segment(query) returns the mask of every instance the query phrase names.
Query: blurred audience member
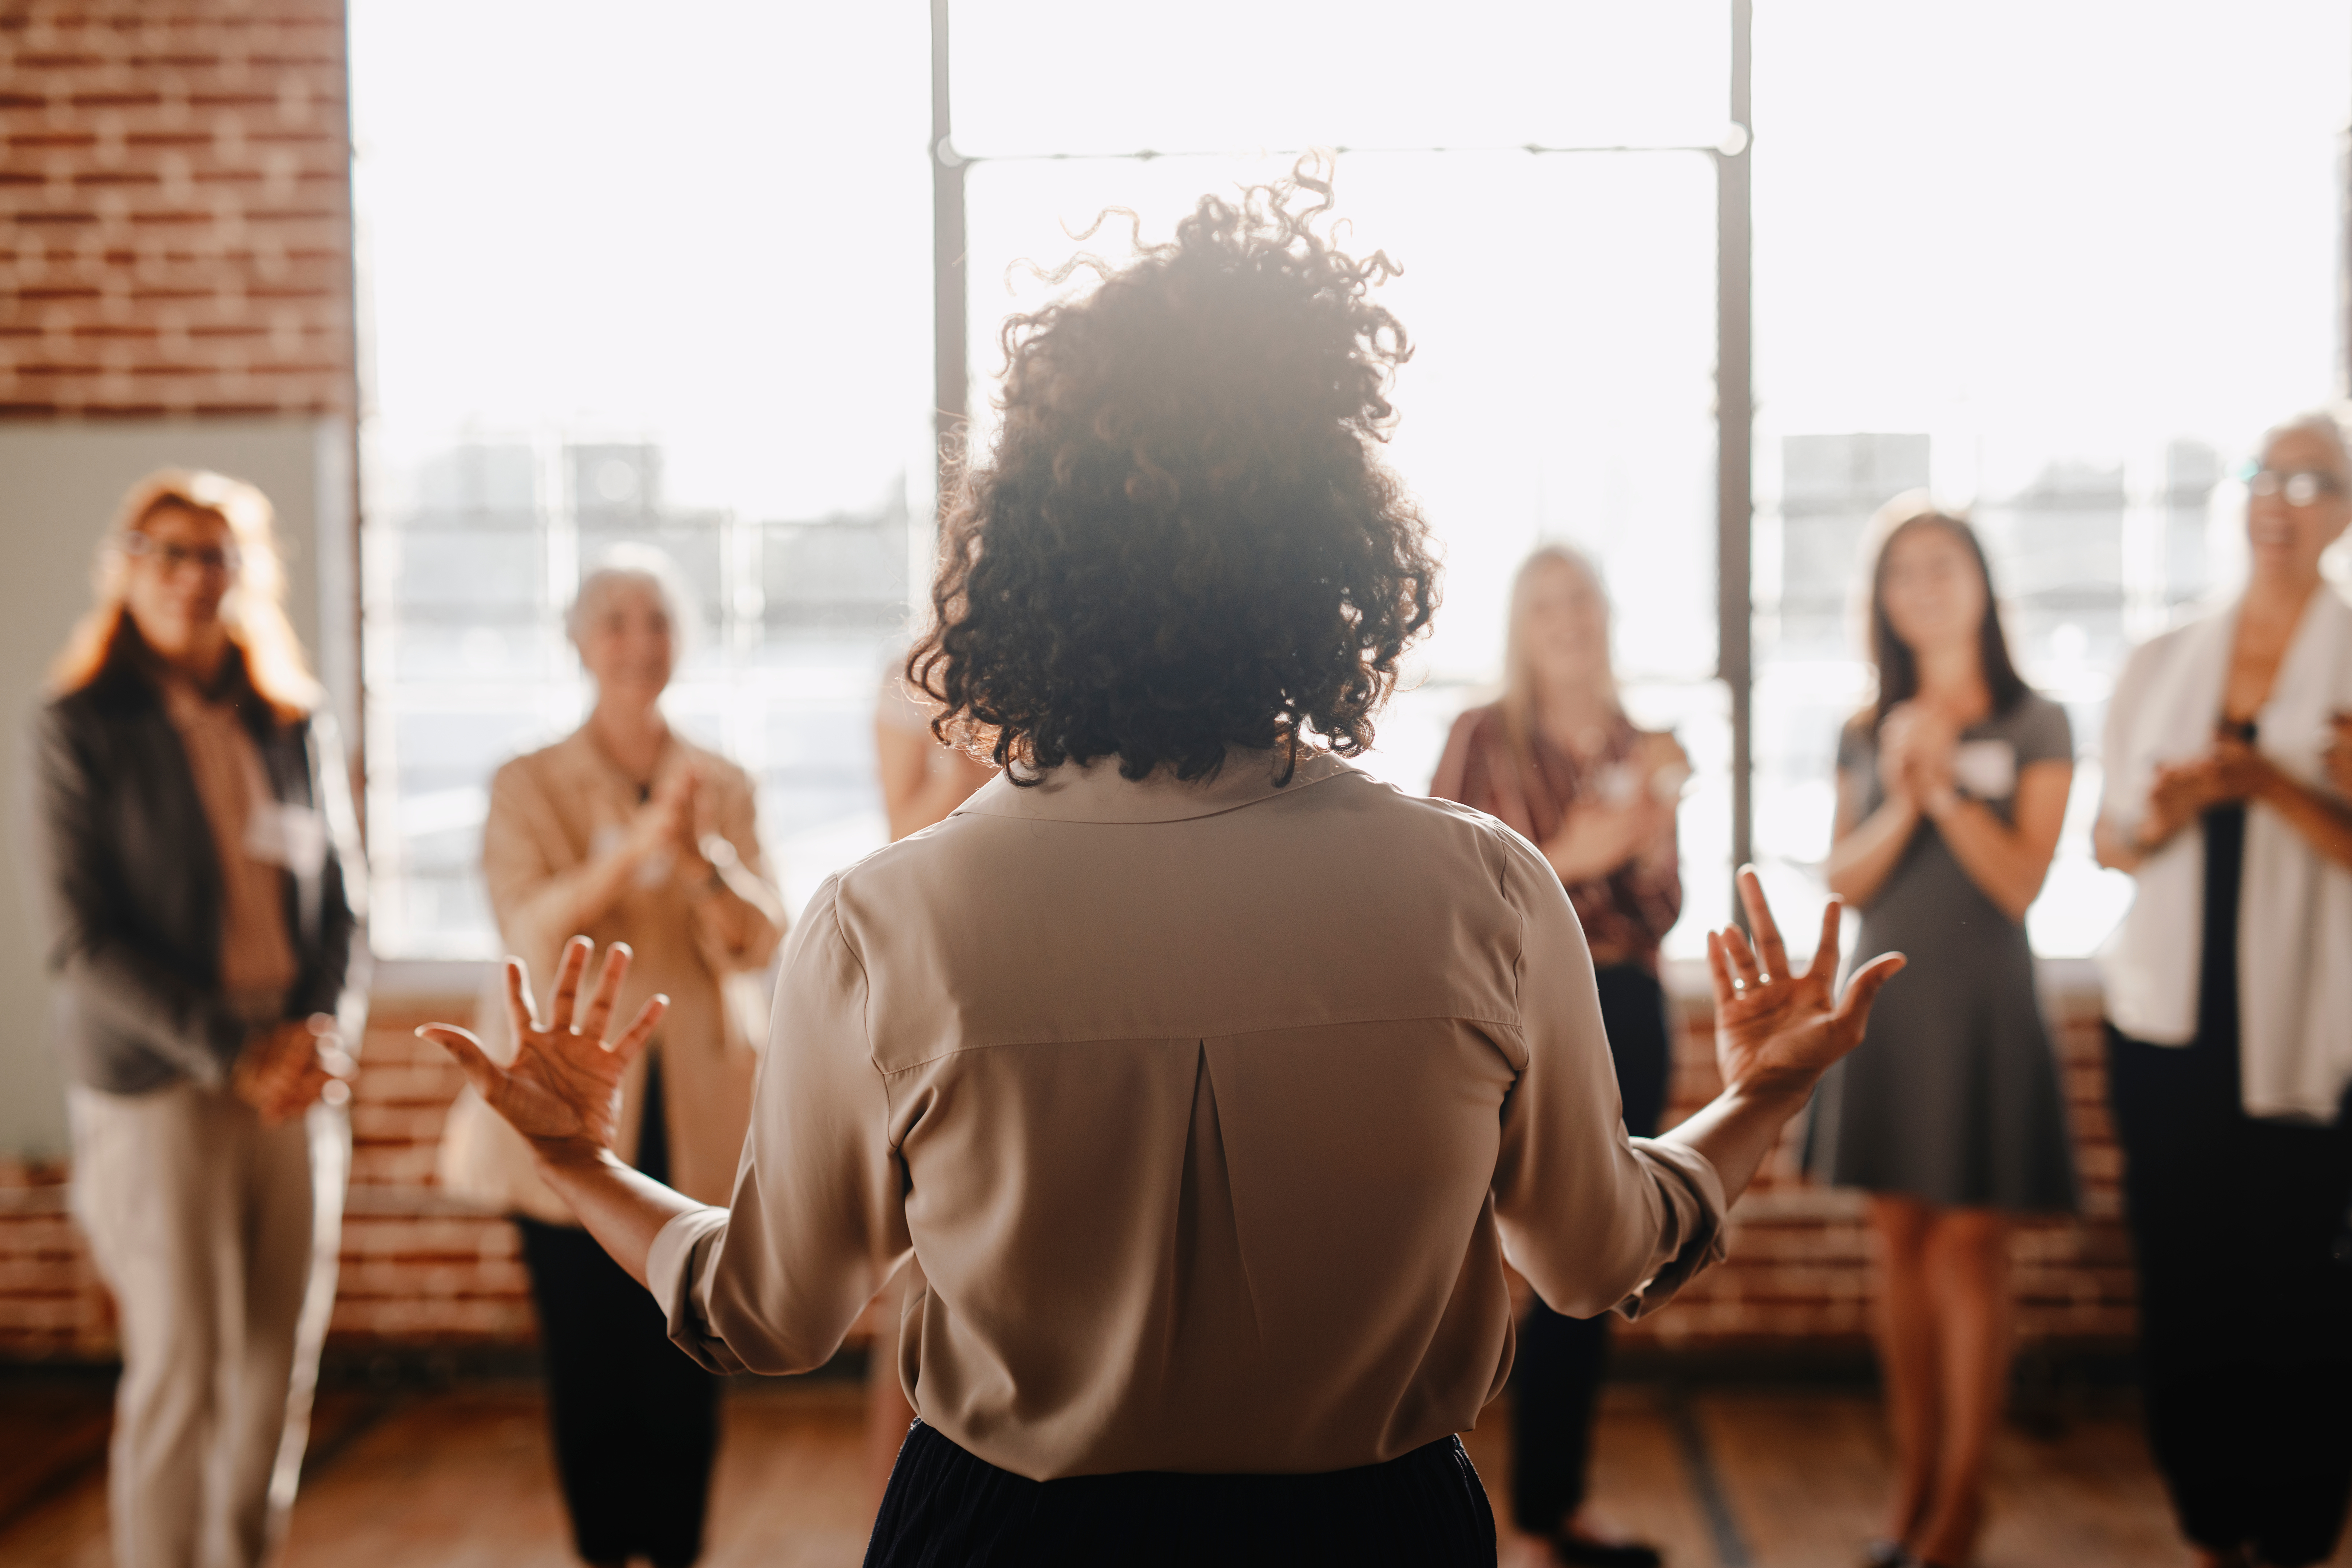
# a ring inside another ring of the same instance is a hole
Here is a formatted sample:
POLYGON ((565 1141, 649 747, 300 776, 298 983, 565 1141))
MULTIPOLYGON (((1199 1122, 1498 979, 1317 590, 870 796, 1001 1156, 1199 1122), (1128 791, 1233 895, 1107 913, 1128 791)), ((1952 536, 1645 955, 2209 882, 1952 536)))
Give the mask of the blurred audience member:
MULTIPOLYGON (((658 706, 693 622, 674 565, 655 551, 625 546, 583 580, 568 628, 596 695, 587 723, 565 740, 503 765, 493 780, 483 852, 488 894, 508 950, 551 972, 566 939, 577 932, 635 950, 627 1001, 663 992, 671 1002, 660 1033, 624 1083, 618 1157, 677 1189, 718 1204, 728 1201, 748 1124, 751 1074, 766 1025, 758 980, 779 945, 785 920, 757 841, 753 787, 742 769, 677 736, 658 706)), ((455 1185, 515 1213, 541 1320, 553 1448, 580 1556, 593 1564, 645 1557, 664 1568, 698 1556, 718 1431, 718 1381, 669 1344, 663 1312, 598 1246, 538 1177, 521 1140, 476 1105, 448 1148, 455 1185)), ((495 1027, 504 1005, 495 991, 480 1017, 495 1027)))
MULTIPOLYGON (((993 776, 995 768, 937 740, 929 727, 936 705, 920 698, 909 686, 902 664, 895 658, 884 677, 877 696, 874 729, 878 779, 883 795, 889 839, 893 843, 941 821, 993 776)), ((870 1489, 877 1507, 916 1412, 904 1389, 898 1352, 902 1291, 896 1281, 885 1291, 876 1336, 868 1354, 867 1452, 870 1489)))
POLYGON ((2184 1532, 2210 1566, 2252 1560, 2288 1568, 2328 1559, 2343 1526, 2352 1458, 2352 1273, 2336 1245, 2352 1186, 2352 1142, 2342 1112, 2352 1069, 2352 828, 2338 712, 2352 706, 2352 608, 2321 578, 2320 557, 2352 518, 2345 441, 2332 419, 2315 414, 2271 432, 2248 485, 2249 582, 2233 605, 2147 642, 2131 656, 2111 698, 2105 740, 2106 783, 2095 841, 2102 863, 2134 873, 2137 896, 2105 957, 2112 1093, 2138 1266, 2146 1419, 2184 1532))
POLYGON ((2061 833, 2074 768, 2066 712, 2029 689, 2011 663, 1984 552, 1970 526, 1911 495, 1893 500, 1875 519, 1868 621, 1877 698, 1847 726, 1840 743, 1838 806, 1827 873, 1832 891, 1863 909, 1855 960, 1898 949, 1915 956, 1909 970, 1883 998, 1861 1046, 1824 1078, 1811 1129, 1810 1164, 1831 1183, 1869 1190, 1879 1270, 1880 1349, 1897 1465, 1885 1538, 1869 1550, 1876 1562, 1968 1563, 1982 1523, 1985 1461, 2007 1389, 2011 1353, 2008 1214, 2071 1211, 2077 1202, 2071 1139, 2023 918, 2042 887, 2061 833))
POLYGON ((275 1551, 298 1480, 319 1354, 331 1304, 349 1141, 342 1082, 365 1019, 364 879, 342 754, 282 606, 284 582, 267 499, 251 486, 215 474, 164 470, 131 488, 99 560, 97 601, 58 657, 37 744, 41 843, 68 1077, 74 1155, 73 1207, 118 1304, 122 1363, 109 1477, 113 1561, 126 1568, 262 1563, 275 1551))
MULTIPOLYGON (((1681 912, 1675 810, 1689 763, 1671 736, 1639 731, 1621 707, 1611 661, 1611 610, 1593 563, 1567 546, 1543 546, 1520 567, 1512 590, 1502 699, 1463 714, 1454 725, 1430 793, 1494 814, 1538 847, 1565 886, 1590 946, 1627 1132, 1653 1137, 1664 1110, 1671 1062, 1669 1014, 1657 975, 1659 945, 1681 912)), ((1512 1511, 1518 1531, 1542 1541, 1560 1563, 1641 1567, 1660 1562, 1656 1549, 1612 1531, 1586 1503, 1590 1442, 1607 1344, 1608 1317, 1569 1318, 1531 1298, 1520 1322, 1514 1367, 1512 1511)))

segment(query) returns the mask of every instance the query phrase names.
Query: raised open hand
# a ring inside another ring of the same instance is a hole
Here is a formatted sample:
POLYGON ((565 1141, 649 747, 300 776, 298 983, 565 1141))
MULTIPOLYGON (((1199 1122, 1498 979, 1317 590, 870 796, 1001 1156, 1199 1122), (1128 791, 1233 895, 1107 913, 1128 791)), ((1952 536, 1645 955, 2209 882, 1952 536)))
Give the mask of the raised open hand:
POLYGON ((1877 990, 1906 962, 1901 954, 1882 955, 1853 975, 1841 1000, 1835 990, 1842 903, 1832 900, 1824 911, 1820 939, 1811 965, 1803 976, 1794 975, 1755 869, 1743 866, 1738 878, 1738 894, 1756 936, 1753 946, 1736 926, 1708 934, 1707 947, 1713 983, 1718 1061, 1727 1089, 1776 1087, 1809 1090, 1813 1080, 1858 1044, 1877 990))
POLYGON ((624 1071, 647 1042, 669 1005, 664 994, 649 998, 618 1040, 604 1039, 618 992, 632 956, 625 943, 609 946, 586 1009, 573 1021, 580 986, 594 944, 585 936, 573 936, 560 957, 548 1024, 536 1023, 526 968, 520 957, 506 960, 507 1001, 517 1050, 512 1064, 503 1067, 491 1060, 473 1033, 453 1025, 427 1024, 415 1031, 452 1052, 482 1099, 549 1159, 598 1158, 611 1149, 616 1134, 619 1089, 624 1071))

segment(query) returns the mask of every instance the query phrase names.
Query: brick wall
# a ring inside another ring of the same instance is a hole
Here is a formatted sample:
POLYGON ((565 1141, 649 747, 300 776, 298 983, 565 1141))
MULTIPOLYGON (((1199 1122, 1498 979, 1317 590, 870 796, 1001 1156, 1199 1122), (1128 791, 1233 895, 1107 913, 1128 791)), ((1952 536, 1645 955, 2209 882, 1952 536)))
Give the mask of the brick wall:
POLYGON ((354 402, 352 216, 343 7, 335 0, 88 0, 0 7, 0 415, 350 413, 354 402))
MULTIPOLYGON (((464 1017, 469 1003, 383 1005, 371 1023, 352 1110, 355 1156, 331 1344, 344 1351, 528 1344, 534 1332, 526 1284, 509 1225, 455 1205, 433 1186, 435 1150, 460 1076, 441 1051, 410 1034, 417 1021, 464 1017)), ((1794 1134, 1736 1210, 1731 1261, 1696 1281, 1670 1309, 1623 1330, 1624 1343, 1666 1351, 1762 1351, 1791 1345, 1852 1351, 1865 1343, 1870 1299, 1866 1239, 1859 1195, 1810 1186, 1794 1172, 1794 1134)), ((2087 1192, 2083 1219, 2028 1222, 2014 1239, 2022 1338, 2057 1347, 2115 1349, 2131 1333, 2131 1270, 2119 1220, 2118 1163, 2107 1125, 2095 1014, 2080 1009, 2062 1020, 2061 1050, 2087 1192)), ((101 1357, 111 1345, 110 1309, 64 1209, 63 1167, 0 1166, 0 1359, 101 1357)), ((1687 1114, 1717 1090, 1707 1019, 1695 1010, 1678 1051, 1675 1114, 1687 1114)))

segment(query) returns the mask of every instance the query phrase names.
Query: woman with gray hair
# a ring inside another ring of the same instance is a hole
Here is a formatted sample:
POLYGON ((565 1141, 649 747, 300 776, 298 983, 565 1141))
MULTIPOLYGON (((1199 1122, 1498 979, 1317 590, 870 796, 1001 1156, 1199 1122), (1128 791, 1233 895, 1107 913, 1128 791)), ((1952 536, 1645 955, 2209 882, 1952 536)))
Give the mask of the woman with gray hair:
POLYGON ((2321 557, 2352 522, 2352 467, 2336 422, 2323 413, 2274 428, 2246 474, 2249 579, 2227 606, 2143 643, 2119 675, 2107 712, 2105 795, 2094 838, 2100 862, 2136 879, 2136 901, 2103 956, 2112 1098, 2138 1271, 2146 1421, 2182 1527, 2206 1568, 2252 1562, 2289 1568, 2328 1559, 2341 1532, 2352 1480, 2352 1279, 2341 1228, 2352 1188, 2352 1131, 2344 1113, 2352 1063, 2352 808, 2327 761, 2337 714, 2352 707, 2352 606, 2322 577, 2321 557))
MULTIPOLYGON (((567 739, 505 764, 494 778, 482 851, 488 894, 507 950, 551 971, 566 939, 578 931, 634 949, 629 1003, 663 991, 671 1002, 659 1036, 624 1083, 619 1157, 681 1190, 722 1204, 730 1193, 748 1123, 754 1051, 765 999, 743 993, 775 952, 786 923, 756 837, 752 785, 742 769, 675 734, 659 706, 692 620, 676 567, 657 551, 622 546, 584 578, 567 625, 596 694, 587 722, 567 739)), ((668 1343, 664 1314, 579 1226, 567 1206, 538 1178, 527 1148, 503 1124, 472 1107, 462 1135, 444 1145, 449 1183, 515 1216, 540 1313, 554 1452, 581 1557, 594 1564, 646 1558, 666 1568, 698 1557, 718 1429, 717 1382, 668 1343)))

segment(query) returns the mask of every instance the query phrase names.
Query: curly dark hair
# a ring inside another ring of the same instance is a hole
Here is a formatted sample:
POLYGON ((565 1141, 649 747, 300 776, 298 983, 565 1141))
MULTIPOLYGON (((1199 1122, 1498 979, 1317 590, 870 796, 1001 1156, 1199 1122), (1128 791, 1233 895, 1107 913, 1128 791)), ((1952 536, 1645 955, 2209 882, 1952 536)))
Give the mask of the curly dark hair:
POLYGON ((946 511, 931 627, 908 657, 908 678, 945 706, 933 733, 991 753, 1021 783, 1058 764, 1115 755, 1130 780, 1166 766, 1184 781, 1213 775, 1231 747, 1280 749, 1286 783, 1307 733, 1342 757, 1367 749, 1404 650, 1431 622, 1439 579, 1423 520, 1376 451, 1394 420, 1384 392, 1411 350, 1402 326, 1367 291, 1398 270, 1381 253, 1353 260, 1317 232, 1332 202, 1330 183, 1302 163, 1287 180, 1243 191, 1237 203, 1204 195, 1165 246, 1139 246, 1137 260, 1110 271, 1093 293, 1007 322, 1002 430, 992 455, 964 472, 946 511))

